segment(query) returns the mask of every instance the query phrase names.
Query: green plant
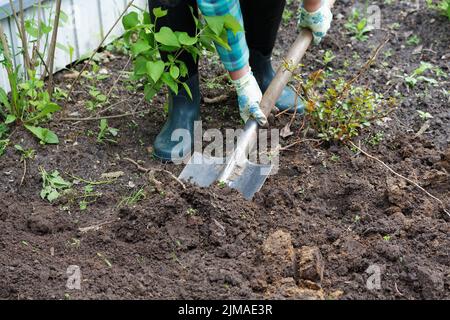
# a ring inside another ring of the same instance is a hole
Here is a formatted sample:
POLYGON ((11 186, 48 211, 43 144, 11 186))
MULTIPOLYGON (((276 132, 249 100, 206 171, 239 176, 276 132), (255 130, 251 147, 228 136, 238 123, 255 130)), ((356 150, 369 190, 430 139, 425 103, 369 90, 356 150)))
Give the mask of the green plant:
POLYGON ((8 139, 0 139, 0 155, 1 157, 4 153, 10 142, 10 140, 8 139))
MULTIPOLYGON (((53 138, 46 138, 51 135, 42 128, 36 126, 39 122, 50 119, 52 114, 60 110, 59 106, 52 101, 53 89, 53 73, 47 70, 53 70, 55 49, 58 45, 56 36, 60 21, 64 22, 67 17, 61 10, 61 0, 57 0, 55 13, 51 10, 49 16, 44 19, 39 15, 25 18, 22 8, 18 13, 14 8, 12 18, 18 30, 18 39, 22 46, 20 52, 23 65, 15 66, 15 59, 9 46, 9 42, 1 25, 0 26, 0 64, 6 69, 10 90, 9 95, 4 88, 0 88, 0 120, 9 125, 13 123, 22 124, 32 133, 39 138, 42 143, 58 143, 58 139, 53 138), (46 89, 43 80, 48 73, 49 77, 48 85, 46 89), (48 58, 44 62, 44 57, 48 58)), ((37 13, 44 8, 39 0, 37 13)))
POLYGON ((418 45, 421 41, 420 37, 419 37, 416 35, 412 35, 407 39, 406 43, 409 45, 418 45))
POLYGON ((118 207, 128 206, 132 206, 143 200, 147 197, 147 195, 144 189, 145 188, 140 188, 140 189, 134 192, 130 195, 126 197, 125 197, 119 202, 118 207))
POLYGON ((133 81, 142 80, 145 84, 144 91, 146 99, 151 100, 159 91, 165 85, 177 94, 180 85, 184 87, 187 92, 191 97, 190 89, 181 79, 187 76, 188 72, 186 64, 178 59, 181 53, 188 52, 196 61, 204 49, 214 51, 214 42, 228 49, 228 29, 235 33, 243 30, 238 21, 231 15, 205 17, 201 20, 194 17, 196 28, 195 36, 191 36, 185 32, 174 31, 168 27, 156 28, 157 20, 167 15, 167 10, 156 8, 152 11, 155 18, 153 22, 151 16, 147 11, 129 13, 123 18, 122 22, 126 32, 124 36, 125 43, 129 46, 134 62, 134 70, 133 81))
POLYGON ((86 101, 86 108, 91 111, 96 109, 101 106, 101 104, 105 103, 108 101, 108 97, 101 92, 100 90, 93 86, 89 86, 89 95, 90 95, 92 99, 88 101, 86 101))
POLYGON ((82 199, 78 202, 79 208, 81 211, 85 211, 89 205, 95 203, 102 194, 94 191, 94 185, 90 184, 89 184, 85 186, 84 186, 82 195, 76 198, 78 199, 82 199))
POLYGON ((191 208, 190 207, 187 211, 187 215, 191 216, 195 216, 198 212, 198 210, 191 208))
POLYGON ((410 75, 406 75, 404 76, 404 80, 407 85, 412 88, 412 87, 416 86, 417 83, 422 81, 425 82, 432 84, 436 84, 439 82, 438 81, 432 78, 423 76, 424 73, 430 70, 433 70, 433 65, 430 63, 421 61, 420 66, 413 71, 410 75))
POLYGON ((21 161, 27 160, 29 159, 31 160, 35 158, 35 150, 30 148, 31 149, 25 149, 21 146, 16 144, 14 147, 21 155, 21 161))
POLYGON ((331 50, 327 50, 324 55, 323 58, 323 64, 326 65, 327 65, 333 61, 336 57, 331 50))
POLYGON ((106 141, 114 143, 118 143, 112 138, 119 136, 118 135, 119 130, 115 128, 109 127, 108 123, 106 119, 101 119, 100 122, 99 128, 99 132, 97 136, 97 142, 102 143, 106 141))
POLYGON ((435 10, 437 10, 441 14, 445 16, 450 20, 450 0, 438 0, 436 4, 435 1, 431 0, 426 0, 426 1, 428 8, 435 10))
POLYGON ((307 118, 311 127, 316 131, 318 138, 325 141, 337 141, 346 142, 359 135, 361 130, 370 126, 376 120, 385 117, 390 108, 392 108, 394 101, 391 99, 385 99, 382 95, 375 93, 368 88, 355 86, 353 85, 354 79, 350 80, 346 80, 342 78, 332 79, 327 79, 322 69, 311 74, 308 78, 306 82, 301 85, 306 102, 306 110, 307 118))
POLYGON ((382 132, 377 132, 375 133, 370 135, 366 140, 367 143, 372 146, 376 146, 380 144, 384 138, 384 133, 382 132))
POLYGON ((50 202, 52 202, 59 198, 61 194, 61 192, 70 189, 73 184, 67 181, 62 178, 57 170, 56 170, 51 173, 49 173, 42 167, 39 168, 41 174, 42 182, 42 189, 40 193, 41 198, 50 202))
POLYGON ((366 17, 362 16, 362 15, 359 11, 355 9, 352 13, 348 20, 344 25, 347 30, 349 30, 352 35, 352 37, 359 41, 366 41, 368 38, 367 33, 369 33, 372 29, 373 31, 373 26, 370 26, 366 17))
POLYGON ((420 118, 424 121, 426 121, 433 118, 433 117, 430 113, 419 110, 416 110, 419 115, 420 118))

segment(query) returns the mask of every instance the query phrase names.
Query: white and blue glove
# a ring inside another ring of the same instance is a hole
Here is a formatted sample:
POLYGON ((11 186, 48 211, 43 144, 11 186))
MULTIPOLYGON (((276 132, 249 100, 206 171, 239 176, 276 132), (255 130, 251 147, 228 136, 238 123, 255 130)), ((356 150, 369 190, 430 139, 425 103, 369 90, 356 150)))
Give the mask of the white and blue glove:
POLYGON ((319 44, 325 36, 330 28, 333 17, 331 10, 327 4, 326 1, 322 0, 321 7, 314 12, 310 12, 305 9, 302 1, 299 11, 299 21, 298 25, 302 28, 307 28, 311 30, 313 34, 314 40, 314 44, 319 44))
POLYGON ((253 119, 258 122, 260 126, 265 126, 267 123, 267 119, 266 117, 260 108, 260 103, 262 99, 262 93, 260 88, 252 72, 250 71, 241 78, 233 81, 233 83, 237 91, 239 107, 241 117, 246 123, 249 119, 253 119))

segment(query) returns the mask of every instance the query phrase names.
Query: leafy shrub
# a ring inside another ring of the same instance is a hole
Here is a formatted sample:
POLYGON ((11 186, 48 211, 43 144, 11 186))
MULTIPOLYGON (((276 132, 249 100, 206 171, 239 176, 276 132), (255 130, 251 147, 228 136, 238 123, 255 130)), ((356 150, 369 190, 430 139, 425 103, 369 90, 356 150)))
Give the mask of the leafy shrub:
POLYGON ((168 27, 156 28, 157 20, 167 15, 167 10, 156 8, 152 11, 156 21, 152 21, 151 15, 145 11, 128 13, 123 19, 123 25, 126 31, 124 38, 126 43, 130 48, 134 61, 134 80, 143 80, 145 84, 144 92, 147 99, 151 100, 165 84, 169 89, 178 94, 179 86, 183 86, 191 97, 191 92, 182 79, 187 76, 188 70, 186 64, 178 59, 181 53, 188 51, 196 61, 204 49, 214 51, 214 42, 230 50, 227 40, 227 31, 230 30, 235 33, 240 32, 242 28, 237 20, 231 15, 208 17, 197 19, 193 14, 197 29, 196 34, 192 37, 185 32, 173 31, 168 27))
MULTIPOLYGON (((48 81, 50 85, 46 88, 43 80, 49 69, 53 70, 54 55, 56 46, 70 50, 61 45, 56 43, 56 36, 49 39, 59 26, 59 20, 65 21, 68 17, 58 8, 56 12, 51 11, 45 24, 42 18, 34 17, 24 18, 23 12, 12 15, 13 19, 19 28, 18 38, 22 45, 20 53, 24 62, 23 66, 14 67, 12 51, 9 46, 9 40, 0 24, 0 64, 7 72, 11 91, 9 95, 4 89, 0 87, 0 121, 8 125, 13 123, 22 124, 43 143, 59 143, 56 135, 48 130, 37 126, 41 122, 50 118, 52 114, 60 110, 59 106, 52 101, 53 87, 52 81, 48 81), (38 78, 38 70, 44 70, 41 74, 38 78), (52 135, 50 139, 41 138, 52 135), (44 42, 47 45, 41 46, 44 42), (47 61, 43 62, 46 56, 47 61)), ((60 0, 56 1, 60 5, 60 0)), ((42 9, 39 4, 39 10, 42 9)))
POLYGON ((346 142, 359 135, 362 130, 370 126, 373 122, 386 116, 394 105, 393 99, 386 99, 380 94, 375 93, 369 89, 364 87, 354 86, 352 80, 348 81, 342 78, 332 79, 327 79, 324 71, 320 70, 311 74, 302 86, 303 93, 306 101, 306 113, 309 124, 315 131, 320 139, 326 141, 335 141, 346 142))

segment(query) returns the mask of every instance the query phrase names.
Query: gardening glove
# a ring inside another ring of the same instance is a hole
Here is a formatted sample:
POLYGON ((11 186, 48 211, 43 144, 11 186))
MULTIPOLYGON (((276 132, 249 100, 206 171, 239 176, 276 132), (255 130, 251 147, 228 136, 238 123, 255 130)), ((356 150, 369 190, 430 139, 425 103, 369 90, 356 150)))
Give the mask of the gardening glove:
POLYGON ((299 10, 299 20, 298 25, 302 28, 307 28, 311 30, 313 34, 314 40, 314 44, 319 44, 326 34, 331 27, 331 23, 333 19, 333 15, 326 1, 322 0, 321 7, 314 12, 308 12, 304 7, 303 0, 299 10))
POLYGON ((239 79, 232 81, 237 91, 239 107, 241 117, 246 123, 249 119, 253 119, 258 122, 260 126, 265 126, 267 123, 267 119, 266 117, 260 108, 260 103, 262 99, 262 93, 260 88, 252 72, 250 70, 246 75, 239 79))

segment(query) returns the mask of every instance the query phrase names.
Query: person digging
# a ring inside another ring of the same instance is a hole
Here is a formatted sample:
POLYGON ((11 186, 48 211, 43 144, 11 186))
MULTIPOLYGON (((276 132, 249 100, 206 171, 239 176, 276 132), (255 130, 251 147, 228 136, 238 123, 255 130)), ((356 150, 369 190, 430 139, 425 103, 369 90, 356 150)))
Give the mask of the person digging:
MULTIPOLYGON (((195 22, 190 8, 194 8, 193 12, 197 12, 197 7, 204 16, 218 16, 230 14, 239 21, 245 32, 239 32, 235 34, 228 32, 228 41, 231 51, 217 44, 216 48, 223 64, 230 76, 237 93, 240 114, 242 119, 246 122, 250 119, 254 119, 262 126, 266 125, 267 119, 261 110, 259 104, 263 96, 262 92, 266 91, 275 75, 271 60, 272 53, 286 3, 284 0, 149 0, 149 6, 151 15, 154 8, 168 9, 168 13, 165 17, 158 19, 158 28, 165 26, 169 27, 173 30, 186 32, 192 36, 195 34, 195 22)), ((180 141, 172 141, 172 133, 178 129, 189 130, 191 140, 182 142, 181 152, 176 157, 183 158, 190 154, 193 146, 194 128, 194 122, 200 120, 200 98, 198 64, 189 53, 185 52, 178 58, 188 66, 188 77, 184 80, 189 87, 192 95, 192 100, 184 88, 176 95, 169 89, 169 102, 168 119, 153 143, 154 155, 162 161, 172 161, 174 148, 179 148, 180 141)), ((324 0, 302 0, 299 11, 299 27, 312 29, 315 44, 319 43, 329 30, 333 17, 330 9, 324 0)), ((286 87, 275 105, 281 111, 303 113, 304 106, 291 88, 286 87)))

